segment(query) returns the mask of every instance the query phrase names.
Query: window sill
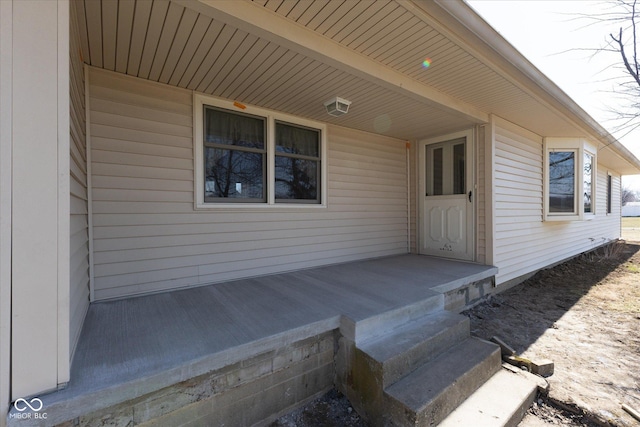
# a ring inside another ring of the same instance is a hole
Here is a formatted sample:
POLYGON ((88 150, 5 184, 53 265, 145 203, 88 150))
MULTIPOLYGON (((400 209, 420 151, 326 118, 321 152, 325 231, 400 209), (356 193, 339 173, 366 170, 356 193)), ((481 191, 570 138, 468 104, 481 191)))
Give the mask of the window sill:
POLYGON ((276 203, 272 204, 264 203, 197 203, 193 208, 197 211, 225 210, 248 211, 261 210, 268 211, 277 210, 320 209, 327 209, 327 204, 285 203, 276 203))
POLYGON ((548 215, 542 220, 545 222, 560 222, 581 221, 590 221, 595 219, 596 214, 584 214, 582 215, 548 215))

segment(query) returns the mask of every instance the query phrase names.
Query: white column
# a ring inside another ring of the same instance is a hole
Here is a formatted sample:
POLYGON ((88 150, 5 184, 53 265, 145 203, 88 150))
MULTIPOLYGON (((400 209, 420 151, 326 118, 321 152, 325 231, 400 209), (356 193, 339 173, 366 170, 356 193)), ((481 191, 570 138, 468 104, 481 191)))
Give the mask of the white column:
POLYGON ((12 170, 11 166, 12 148, 11 126, 12 118, 12 26, 12 2, 0 1, 0 427, 4 427, 10 400, 10 367, 11 345, 11 210, 12 170))
POLYGON ((69 248, 69 140, 68 1, 13 1, 12 134, 12 341, 11 391, 13 399, 53 390, 68 380, 69 300, 69 248))

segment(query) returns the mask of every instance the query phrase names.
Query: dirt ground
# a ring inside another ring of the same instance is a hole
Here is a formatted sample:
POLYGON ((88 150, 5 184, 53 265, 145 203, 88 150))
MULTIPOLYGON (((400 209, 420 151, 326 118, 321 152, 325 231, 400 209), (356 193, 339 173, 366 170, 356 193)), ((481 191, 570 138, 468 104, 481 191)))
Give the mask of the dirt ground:
MULTIPOLYGON (((639 422, 622 409, 622 403, 640 411, 640 242, 618 242, 540 272, 520 285, 490 298, 481 304, 463 313, 470 318, 472 334, 485 339, 497 336, 510 345, 520 354, 531 359, 551 359, 555 366, 555 373, 546 380, 551 384, 548 396, 540 395, 519 427, 535 427, 553 425, 592 426, 639 426, 639 422)), ((349 405, 347 400, 336 392, 332 392, 322 398, 274 422, 271 427, 340 426, 360 427, 365 425, 349 405)))
POLYGON ((512 346, 520 354, 531 359, 551 359, 555 365, 555 374, 547 379, 551 387, 549 396, 542 398, 530 411, 520 427, 548 425, 602 425, 631 426, 640 424, 621 408, 623 403, 635 409, 640 408, 640 271, 640 246, 636 244, 619 242, 541 272, 517 287, 497 295, 466 313, 471 319, 472 334, 486 339, 496 335, 512 346))

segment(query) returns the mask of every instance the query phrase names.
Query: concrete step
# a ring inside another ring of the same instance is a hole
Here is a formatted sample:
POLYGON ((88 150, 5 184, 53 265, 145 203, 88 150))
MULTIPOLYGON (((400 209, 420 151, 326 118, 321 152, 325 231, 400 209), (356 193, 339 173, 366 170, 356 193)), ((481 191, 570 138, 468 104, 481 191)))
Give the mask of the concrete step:
POLYGON ((362 352, 374 374, 380 376, 378 382, 385 388, 440 354, 449 348, 467 339, 470 335, 469 319, 464 316, 445 311, 434 313, 407 323, 380 337, 375 337, 364 342, 357 349, 362 352))
POLYGON ((355 321, 343 316, 341 320, 341 333, 347 338, 351 340, 357 345, 365 341, 386 335, 401 326, 429 314, 437 313, 443 311, 444 305, 444 294, 433 293, 425 297, 410 304, 387 311, 378 315, 355 321))
POLYGON ((496 345, 476 338, 468 338, 398 381, 384 390, 385 424, 392 426, 433 426, 438 424, 501 368, 500 348, 496 345))
POLYGON ((463 426, 486 427, 514 427, 518 425, 533 402, 537 393, 538 383, 533 375, 523 371, 515 372, 505 369, 501 369, 440 423, 438 427, 458 427, 463 426))

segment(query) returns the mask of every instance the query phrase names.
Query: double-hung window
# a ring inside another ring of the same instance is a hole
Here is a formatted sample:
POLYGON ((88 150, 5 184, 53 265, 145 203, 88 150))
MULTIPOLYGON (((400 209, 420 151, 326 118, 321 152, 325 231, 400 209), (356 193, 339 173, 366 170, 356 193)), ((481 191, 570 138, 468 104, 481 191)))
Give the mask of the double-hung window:
POLYGON ((320 168, 321 164, 320 153, 320 133, 318 129, 307 128, 284 122, 275 121, 275 202, 320 203, 320 168))
POLYGON ((544 185, 544 220, 549 221, 574 220, 584 219, 595 213, 596 163, 596 149, 584 140, 569 138, 546 138, 545 142, 544 185))
POLYGON ((265 177, 267 164, 266 159, 266 122, 265 118, 232 112, 204 105, 204 133, 203 137, 204 165, 204 202, 211 202, 223 201, 228 202, 266 202, 266 190, 265 177))
POLYGON ((195 95, 194 100, 195 180, 196 208, 252 206, 326 206, 326 197, 324 193, 324 183, 326 172, 325 159, 325 127, 321 124, 271 111, 265 110, 202 95, 195 95))

